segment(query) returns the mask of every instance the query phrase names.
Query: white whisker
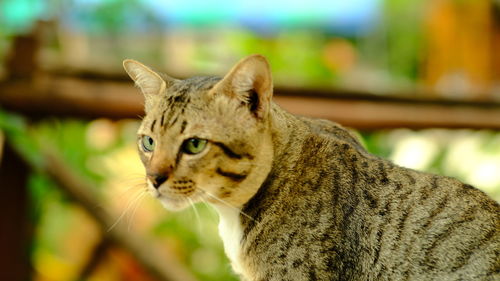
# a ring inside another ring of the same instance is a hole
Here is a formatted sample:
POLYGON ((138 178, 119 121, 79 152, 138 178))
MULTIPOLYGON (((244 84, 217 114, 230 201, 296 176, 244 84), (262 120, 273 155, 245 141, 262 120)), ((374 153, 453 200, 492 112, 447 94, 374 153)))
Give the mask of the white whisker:
POLYGON ((202 202, 206 207, 209 211, 210 215, 210 217, 215 221, 219 220, 217 219, 217 215, 216 210, 204 199, 206 198, 201 197, 202 202))
POLYGON ((239 211, 239 213, 243 215, 249 219, 253 221, 255 221, 252 217, 244 212, 240 209, 232 205, 226 201, 216 196, 205 190, 201 189, 199 189, 205 192, 205 194, 206 194, 212 198, 222 203, 231 208, 239 211))
POLYGON ((147 186, 145 182, 141 182, 136 184, 130 185, 123 190, 119 192, 118 198, 122 198, 128 193, 138 188, 146 188, 147 186))
POLYGON ((129 217, 127 230, 130 231, 131 225, 134 218, 137 210, 139 206, 140 206, 143 201, 142 200, 147 193, 145 190, 144 192, 139 195, 136 201, 135 206, 136 207, 133 207, 132 213, 130 217, 129 217))
POLYGON ((108 228, 107 232, 111 231, 123 218, 128 211, 129 211, 133 204, 141 197, 139 196, 146 193, 145 190, 138 190, 133 196, 134 199, 130 200, 129 201, 125 209, 115 222, 108 228))
POLYGON ((126 178, 118 180, 117 183, 121 185, 127 185, 130 183, 140 183, 145 181, 145 177, 143 174, 142 176, 136 175, 138 176, 130 176, 126 178))
POLYGON ((201 228, 202 230, 201 224, 201 220, 197 209, 195 204, 192 199, 188 197, 189 198, 187 198, 190 204, 192 209, 193 209, 196 219, 197 223, 198 233, 201 233, 201 228))

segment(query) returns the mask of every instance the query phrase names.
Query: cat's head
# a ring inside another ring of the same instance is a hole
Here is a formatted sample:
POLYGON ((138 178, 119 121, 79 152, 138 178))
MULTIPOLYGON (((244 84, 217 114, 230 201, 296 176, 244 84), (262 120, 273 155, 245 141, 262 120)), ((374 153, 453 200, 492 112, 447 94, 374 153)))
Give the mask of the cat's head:
POLYGON ((259 55, 254 55, 244 59, 234 66, 224 78, 210 77, 196 77, 184 80, 178 80, 156 72, 135 60, 124 60, 124 68, 144 94, 146 114, 138 131, 137 143, 141 159, 145 167, 148 190, 169 209, 177 210, 203 200, 215 204, 229 204, 238 208, 252 197, 265 179, 270 169, 273 155, 269 125, 272 91, 272 80, 268 63, 265 58, 259 55))

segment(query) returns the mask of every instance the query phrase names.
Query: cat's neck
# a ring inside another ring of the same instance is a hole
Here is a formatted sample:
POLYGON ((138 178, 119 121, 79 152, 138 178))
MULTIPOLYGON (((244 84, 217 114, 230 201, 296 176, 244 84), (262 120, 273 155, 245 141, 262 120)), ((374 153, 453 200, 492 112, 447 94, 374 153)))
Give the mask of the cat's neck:
POLYGON ((253 190, 255 194, 245 194, 246 200, 240 204, 228 203, 225 205, 219 202, 214 204, 221 218, 233 215, 233 211, 240 212, 252 197, 261 189, 265 182, 269 180, 271 174, 275 174, 285 172, 298 162, 296 161, 300 156, 300 150, 291 149, 291 147, 303 142, 309 128, 305 125, 303 121, 282 109, 277 105, 273 103, 268 126, 271 141, 268 145, 273 147, 270 149, 265 149, 268 153, 272 153, 271 166, 269 170, 265 170, 265 174, 260 175, 260 181, 254 181, 250 183, 251 185, 242 189, 253 190), (228 212, 227 206, 230 206, 231 212, 228 212))
MULTIPOLYGON (((293 144, 302 142, 307 131, 307 126, 298 118, 283 110, 277 105, 273 103, 269 121, 269 131, 272 141, 272 150, 273 155, 271 171, 264 178, 264 182, 260 183, 259 187, 255 189, 257 193, 262 193, 266 181, 269 186, 269 180, 274 176, 285 170, 295 163, 300 155, 300 151, 290 149, 293 144)), ((244 212, 250 201, 256 202, 260 201, 252 197, 241 207, 217 204, 213 204, 219 215, 219 233, 224 243, 224 248, 226 253, 229 258, 236 273, 243 274, 245 270, 241 262, 241 244, 244 234, 242 220, 254 222, 254 218, 244 212)))
POLYGON ((273 149, 273 157, 271 169, 255 194, 245 203, 241 209, 245 215, 240 215, 243 225, 247 227, 254 225, 258 218, 259 210, 267 208, 272 205, 276 194, 288 192, 284 189, 292 175, 290 174, 300 173, 303 168, 301 165, 301 159, 304 153, 303 146, 311 136, 312 128, 306 119, 291 114, 282 109, 278 105, 273 104, 269 128, 272 137, 273 149))
POLYGON ((282 162, 284 157, 289 158, 293 152, 290 148, 293 142, 301 142, 304 138, 304 133, 307 129, 301 121, 295 116, 282 109, 277 105, 273 103, 272 106, 272 111, 270 117, 270 132, 272 136, 273 148, 274 153, 273 158, 274 162, 282 162))

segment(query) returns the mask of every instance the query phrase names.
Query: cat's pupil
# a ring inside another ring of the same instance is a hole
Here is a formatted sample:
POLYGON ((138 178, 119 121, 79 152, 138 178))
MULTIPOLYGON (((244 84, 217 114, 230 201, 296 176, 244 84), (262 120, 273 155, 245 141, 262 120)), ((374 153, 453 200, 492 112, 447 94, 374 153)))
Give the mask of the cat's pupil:
POLYGON ((150 137, 145 135, 145 136, 142 137, 142 146, 145 151, 150 152, 154 149, 154 142, 153 138, 150 137))
POLYGON ((206 146, 207 140, 195 138, 190 138, 185 141, 182 147, 183 152, 187 153, 188 154, 196 154, 204 150, 205 146, 206 146))
POLYGON ((199 143, 198 139, 191 139, 191 141, 192 145, 196 148, 198 148, 200 141, 199 143))

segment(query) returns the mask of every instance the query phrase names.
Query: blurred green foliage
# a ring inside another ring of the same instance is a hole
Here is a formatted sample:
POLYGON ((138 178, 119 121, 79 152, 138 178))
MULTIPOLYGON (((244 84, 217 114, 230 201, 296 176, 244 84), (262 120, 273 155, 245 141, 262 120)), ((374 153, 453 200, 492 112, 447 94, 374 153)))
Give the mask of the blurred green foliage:
POLYGON ((189 209, 174 215, 168 216, 152 229, 153 235, 161 239, 169 238, 173 240, 179 239, 178 257, 187 265, 200 280, 214 281, 221 280, 239 280, 232 272, 227 258, 225 255, 218 233, 216 225, 218 221, 216 212, 210 206, 199 203, 189 209))
MULTIPOLYGON (((41 53, 49 54, 53 64, 65 63, 78 68, 82 65, 72 65, 73 61, 64 62, 77 45, 77 50, 91 49, 98 50, 81 54, 89 64, 84 66, 99 69, 100 65, 115 66, 115 71, 121 71, 119 62, 126 57, 133 57, 163 69, 174 61, 183 60, 182 65, 191 67, 192 74, 214 73, 214 65, 220 64, 221 60, 235 60, 252 53, 261 53, 269 58, 278 84, 289 86, 312 86, 316 87, 353 86, 340 78, 349 80, 352 75, 363 75, 364 71, 377 71, 379 75, 369 76, 364 80, 375 79, 374 85, 378 85, 391 78, 396 86, 400 85, 407 86, 419 80, 423 43, 423 13, 426 6, 425 1, 411 0, 367 0, 375 17, 364 30, 331 28, 328 23, 298 24, 252 28, 232 18, 224 22, 212 18, 217 24, 201 25, 196 22, 212 21, 202 10, 197 13, 195 9, 181 10, 177 13, 194 13, 188 16, 178 15, 185 22, 173 23, 161 16, 169 6, 156 5, 144 0, 77 1, 59 1, 7 0, 0 3, 1 12, 0 21, 0 59, 4 57, 12 35, 29 33, 34 27, 37 20, 54 20, 57 24, 54 38, 43 38, 46 50, 41 53), (328 44, 334 38, 345 38, 354 55, 353 61, 342 69, 330 66, 328 44), (77 38, 63 38, 72 32, 77 38), (170 39, 179 46, 166 45, 170 39), (180 33, 182 37, 168 37, 180 33)), ((309 16, 303 15, 297 14, 275 16, 279 18, 297 17, 298 22, 315 20, 309 16)), ((225 7, 211 8, 210 13, 220 9, 226 14, 231 12, 229 1, 225 7)), ((275 11, 269 11, 262 7, 264 14, 275 14, 275 11)), ((241 15, 242 21, 251 15, 241 15)), ((316 12, 323 14, 320 8, 315 8, 316 12)), ((360 22, 367 19, 360 17, 356 20, 360 22)), ((370 81, 359 81, 370 85, 370 81)))

